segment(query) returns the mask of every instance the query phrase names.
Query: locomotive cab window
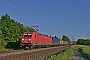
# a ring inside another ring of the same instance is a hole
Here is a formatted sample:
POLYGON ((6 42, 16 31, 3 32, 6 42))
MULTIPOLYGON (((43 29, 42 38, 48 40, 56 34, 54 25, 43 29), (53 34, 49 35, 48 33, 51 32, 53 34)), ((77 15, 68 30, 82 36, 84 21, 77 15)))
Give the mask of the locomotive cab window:
POLYGON ((24 34, 24 37, 27 37, 27 34, 24 34))
POLYGON ((28 37, 32 37, 32 34, 28 34, 28 37))

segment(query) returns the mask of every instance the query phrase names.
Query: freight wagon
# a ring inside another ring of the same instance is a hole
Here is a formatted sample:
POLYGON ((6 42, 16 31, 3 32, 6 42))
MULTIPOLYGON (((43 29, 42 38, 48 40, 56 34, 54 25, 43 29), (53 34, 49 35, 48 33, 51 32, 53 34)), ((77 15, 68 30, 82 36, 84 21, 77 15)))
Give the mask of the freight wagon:
POLYGON ((52 37, 52 42, 53 46, 58 46, 65 45, 67 43, 63 40, 61 40, 57 37, 52 37))
POLYGON ((44 34, 42 34, 35 32, 24 32, 23 36, 22 37, 21 44, 20 42, 20 47, 24 47, 26 49, 31 48, 33 48, 36 47, 34 48, 39 47, 43 47, 52 46, 52 37, 44 34))
POLYGON ((56 37, 52 37, 52 42, 53 46, 59 46, 60 45, 59 41, 61 40, 55 36, 56 37))

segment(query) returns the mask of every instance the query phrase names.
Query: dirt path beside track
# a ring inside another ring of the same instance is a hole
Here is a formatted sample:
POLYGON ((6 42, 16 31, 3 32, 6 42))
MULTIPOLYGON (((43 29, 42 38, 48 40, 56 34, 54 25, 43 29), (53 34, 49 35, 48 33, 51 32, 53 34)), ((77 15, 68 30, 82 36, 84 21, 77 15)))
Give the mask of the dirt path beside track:
POLYGON ((85 56, 84 55, 81 51, 80 49, 74 49, 71 54, 69 58, 69 60, 90 60, 85 56))

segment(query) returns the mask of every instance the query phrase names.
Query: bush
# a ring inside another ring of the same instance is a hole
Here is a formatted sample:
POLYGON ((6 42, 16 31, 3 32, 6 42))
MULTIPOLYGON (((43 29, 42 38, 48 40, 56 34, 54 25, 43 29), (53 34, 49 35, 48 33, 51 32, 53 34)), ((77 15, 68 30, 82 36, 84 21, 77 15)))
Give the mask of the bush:
POLYGON ((20 43, 18 42, 8 42, 6 46, 7 49, 11 49, 15 50, 20 49, 20 43))

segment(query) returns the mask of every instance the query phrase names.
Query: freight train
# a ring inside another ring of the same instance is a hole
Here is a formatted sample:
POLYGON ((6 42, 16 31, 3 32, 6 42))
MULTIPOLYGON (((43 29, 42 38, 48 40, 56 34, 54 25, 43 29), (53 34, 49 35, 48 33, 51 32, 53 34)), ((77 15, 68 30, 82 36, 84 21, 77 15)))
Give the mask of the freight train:
POLYGON ((52 37, 47 35, 36 32, 24 32, 24 33, 20 42, 20 47, 23 47, 25 49, 31 49, 41 47, 50 47, 55 46, 64 45, 65 44, 64 40, 61 40, 56 37, 52 37))

